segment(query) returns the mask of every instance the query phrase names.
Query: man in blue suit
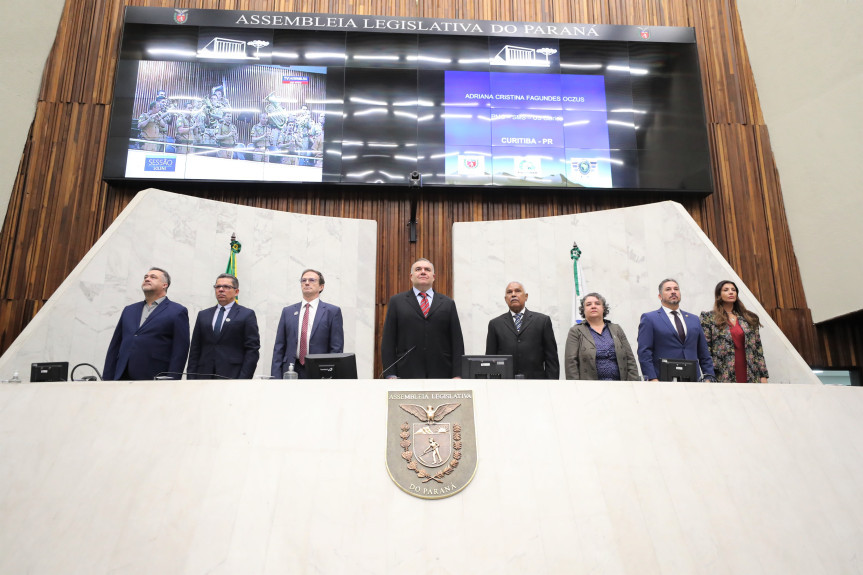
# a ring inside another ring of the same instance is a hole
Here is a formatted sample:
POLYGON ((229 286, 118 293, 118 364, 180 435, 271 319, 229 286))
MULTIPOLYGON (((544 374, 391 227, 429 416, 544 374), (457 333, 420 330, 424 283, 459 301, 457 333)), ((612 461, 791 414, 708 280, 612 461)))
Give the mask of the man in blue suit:
POLYGON ((324 288, 325 281, 323 275, 317 270, 307 269, 301 275, 301 286, 303 301, 284 308, 280 317, 273 354, 271 373, 272 377, 281 379, 292 363, 299 378, 305 378, 305 356, 309 354, 342 353, 344 345, 343 320, 340 308, 320 301, 320 294, 324 288))
POLYGON ((194 326, 187 369, 187 379, 252 379, 259 360, 260 341, 258 325, 255 312, 238 304, 235 299, 239 293, 239 280, 234 276, 226 273, 218 275, 214 287, 218 305, 199 312, 194 326))
POLYGON ((104 380, 151 380, 160 374, 172 379, 180 379, 189 349, 189 324, 187 308, 168 299, 166 294, 171 282, 169 274, 164 269, 153 267, 145 275, 142 288, 146 300, 125 307, 108 348, 103 374, 104 380))
POLYGON ((704 380, 715 380, 713 363, 698 317, 679 309, 681 297, 678 281, 672 279, 664 279, 659 286, 659 295, 662 305, 658 310, 642 314, 638 330, 638 358, 645 380, 659 381, 661 359, 680 359, 697 360, 704 380))

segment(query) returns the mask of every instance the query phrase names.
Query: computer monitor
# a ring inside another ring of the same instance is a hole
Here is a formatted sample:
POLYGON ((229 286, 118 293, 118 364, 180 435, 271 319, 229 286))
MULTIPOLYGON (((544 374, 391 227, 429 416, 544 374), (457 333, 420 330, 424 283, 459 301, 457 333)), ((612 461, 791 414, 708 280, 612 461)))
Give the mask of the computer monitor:
POLYGON ((306 374, 308 379, 357 379, 356 357, 354 353, 334 353, 332 354, 310 354, 305 356, 305 366, 306 374))
POLYGON ((697 363, 695 360, 678 359, 666 359, 662 358, 660 368, 660 380, 665 381, 691 382, 695 381, 699 381, 697 363))
POLYGON ((461 374, 463 379, 513 379, 513 363, 511 355, 462 355, 462 367, 461 374))
POLYGON ((45 362, 43 363, 35 363, 31 364, 31 369, 30 382, 64 382, 68 380, 69 362, 45 362))

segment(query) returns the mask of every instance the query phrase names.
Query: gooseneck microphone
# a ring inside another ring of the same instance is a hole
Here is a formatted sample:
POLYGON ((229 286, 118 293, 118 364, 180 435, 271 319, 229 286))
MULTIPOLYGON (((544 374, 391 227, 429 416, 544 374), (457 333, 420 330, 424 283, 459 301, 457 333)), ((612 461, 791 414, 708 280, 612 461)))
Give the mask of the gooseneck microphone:
POLYGON ((394 362, 382 371, 378 378, 378 379, 382 378, 384 374, 399 363, 418 346, 415 345, 408 350, 402 355, 394 362))
POLYGON ((89 363, 79 363, 73 367, 70 376, 70 381, 76 381, 74 376, 78 368, 84 366, 90 367, 97 374, 94 376, 87 376, 83 377, 80 381, 90 381, 103 380, 102 375, 97 368, 93 365, 89 363))
POLYGON ((216 374, 205 373, 185 372, 169 372, 159 372, 154 378, 154 380, 166 380, 181 379, 183 375, 190 375, 206 379, 222 379, 229 380, 231 378, 216 374), (180 376, 175 378, 174 376, 180 376))

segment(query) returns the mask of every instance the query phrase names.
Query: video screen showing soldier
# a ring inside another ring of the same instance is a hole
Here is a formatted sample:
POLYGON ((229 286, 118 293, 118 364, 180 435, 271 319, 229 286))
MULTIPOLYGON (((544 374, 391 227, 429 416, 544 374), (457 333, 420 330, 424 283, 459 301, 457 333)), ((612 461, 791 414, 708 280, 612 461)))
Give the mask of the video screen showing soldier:
POLYGON ((138 65, 125 177, 206 180, 244 180, 318 182, 322 180, 326 82, 326 68, 305 66, 239 65, 193 62, 141 61, 138 65))

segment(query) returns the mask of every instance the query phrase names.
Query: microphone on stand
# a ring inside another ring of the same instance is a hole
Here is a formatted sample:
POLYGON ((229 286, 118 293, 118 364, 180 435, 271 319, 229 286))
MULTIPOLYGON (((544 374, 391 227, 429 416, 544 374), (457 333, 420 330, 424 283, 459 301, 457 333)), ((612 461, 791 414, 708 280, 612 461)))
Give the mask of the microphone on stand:
POLYGON ((70 381, 90 381, 102 380, 102 375, 96 367, 89 363, 79 363, 73 367, 70 377, 70 381), (83 366, 91 367, 96 374, 95 376, 86 376, 78 380, 75 379, 74 376, 77 369, 83 366))
POLYGON ((166 380, 181 379, 183 375, 191 375, 202 378, 211 379, 222 379, 229 380, 230 378, 216 374, 188 372, 169 372, 159 372, 154 378, 154 380, 166 380), (176 378, 171 376, 180 376, 176 378))
POLYGON ((384 374, 403 360, 409 354, 418 346, 415 345, 408 350, 394 362, 389 366, 382 371, 378 378, 378 379, 382 378, 384 374))

